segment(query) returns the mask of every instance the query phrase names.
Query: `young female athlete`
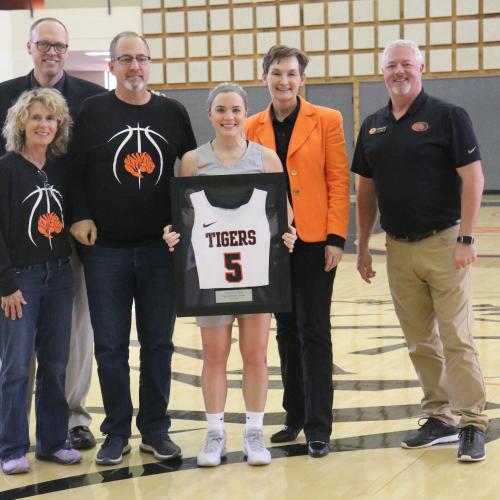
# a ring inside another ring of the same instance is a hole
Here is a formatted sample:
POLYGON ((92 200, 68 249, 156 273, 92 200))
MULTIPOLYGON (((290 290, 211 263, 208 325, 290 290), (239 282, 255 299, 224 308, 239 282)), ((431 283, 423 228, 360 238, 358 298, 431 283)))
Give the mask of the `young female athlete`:
MULTIPOLYGON (((240 349, 243 361, 243 393, 246 409, 246 421, 243 450, 249 465, 263 465, 271 463, 271 455, 264 445, 263 428, 264 409, 267 395, 268 377, 266 356, 271 317, 270 313, 197 317, 197 323, 201 328, 203 351, 202 387, 208 427, 205 446, 196 459, 199 466, 218 466, 226 453, 226 435, 224 429, 224 410, 227 393, 226 367, 231 345, 231 332, 234 319, 238 320, 240 349)), ((180 167, 180 176, 269 173, 284 171, 276 152, 243 138, 243 124, 247 114, 247 94, 239 85, 232 83, 223 83, 214 88, 210 93, 207 101, 209 118, 215 131, 215 139, 183 155, 180 167)), ((172 252, 180 237, 170 225, 165 228, 164 238, 172 252)), ((284 243, 292 252, 296 236, 296 230, 292 227, 283 236, 284 243)), ((290 223, 294 217, 288 203, 288 218, 290 223)))

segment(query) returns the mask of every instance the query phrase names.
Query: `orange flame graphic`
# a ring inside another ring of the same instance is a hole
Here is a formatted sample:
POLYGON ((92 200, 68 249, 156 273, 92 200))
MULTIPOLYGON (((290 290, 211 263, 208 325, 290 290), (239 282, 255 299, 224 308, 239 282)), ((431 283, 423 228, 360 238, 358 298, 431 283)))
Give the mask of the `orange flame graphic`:
POLYGON ((149 153, 145 152, 139 152, 127 155, 124 162, 124 166, 127 172, 134 176, 139 178, 143 178, 143 172, 150 174, 154 171, 155 165, 149 153))
POLYGON ((59 233, 63 230, 63 225, 61 221, 55 212, 52 212, 41 215, 38 220, 38 231, 47 238, 52 239, 53 237, 52 233, 59 233))

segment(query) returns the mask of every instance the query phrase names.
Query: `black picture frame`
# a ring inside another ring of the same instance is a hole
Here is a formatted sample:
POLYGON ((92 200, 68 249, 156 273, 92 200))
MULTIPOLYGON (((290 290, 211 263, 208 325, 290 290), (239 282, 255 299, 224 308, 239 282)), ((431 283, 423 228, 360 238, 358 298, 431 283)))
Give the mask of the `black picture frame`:
POLYGON ((173 230, 181 234, 180 241, 175 248, 174 255, 177 315, 181 317, 232 314, 246 314, 268 312, 291 312, 290 255, 282 239, 282 234, 287 231, 286 179, 283 173, 249 174, 182 177, 172 178, 170 183, 173 230), (243 205, 249 201, 255 189, 266 191, 265 210, 270 232, 269 255, 269 283, 264 286, 246 287, 226 289, 201 289, 195 255, 191 240, 194 221, 194 210, 190 197, 194 192, 203 191, 211 206, 228 209, 234 209, 243 205))

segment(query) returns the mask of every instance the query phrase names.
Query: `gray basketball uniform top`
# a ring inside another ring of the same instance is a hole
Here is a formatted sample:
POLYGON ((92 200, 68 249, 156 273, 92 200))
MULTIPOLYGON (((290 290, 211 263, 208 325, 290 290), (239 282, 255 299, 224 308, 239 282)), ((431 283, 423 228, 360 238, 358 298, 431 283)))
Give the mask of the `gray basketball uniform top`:
POLYGON ((248 141, 248 145, 246 151, 240 160, 234 165, 228 166, 222 165, 216 157, 214 153, 210 142, 205 143, 196 150, 197 154, 196 167, 195 175, 226 175, 247 174, 264 173, 263 146, 252 141, 248 141))

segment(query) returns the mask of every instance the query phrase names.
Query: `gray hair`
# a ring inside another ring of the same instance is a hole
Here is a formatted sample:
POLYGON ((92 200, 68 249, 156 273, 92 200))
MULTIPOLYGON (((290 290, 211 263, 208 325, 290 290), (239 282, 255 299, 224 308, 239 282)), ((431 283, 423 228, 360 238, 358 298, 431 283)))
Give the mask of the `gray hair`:
POLYGON ((145 38, 139 34, 135 32, 131 31, 124 31, 117 34, 111 41, 109 51, 111 60, 116 59, 116 47, 118 42, 121 38, 130 37, 134 37, 138 38, 143 41, 148 51, 148 56, 150 51, 149 46, 145 38))
POLYGON ((26 135, 24 130, 24 126, 29 116, 30 108, 35 102, 39 102, 48 108, 54 115, 58 122, 58 127, 54 138, 52 142, 48 147, 47 152, 49 156, 58 156, 64 154, 67 150, 72 122, 67 103, 65 99, 58 90, 51 88, 37 88, 22 93, 14 105, 9 108, 2 133, 6 141, 6 150, 21 153, 26 145, 26 135))
POLYGON ((422 64, 424 64, 424 59, 422 54, 418 46, 414 41, 406 39, 398 39, 389 43, 385 48, 382 55, 382 68, 384 68, 386 61, 388 52, 393 49, 400 47, 410 48, 413 52, 418 61, 422 64))
POLYGON ((242 99, 244 103, 246 111, 248 108, 247 97, 247 93, 241 86, 236 83, 230 82, 225 82, 218 85, 211 90, 208 96, 207 101, 207 107, 210 112, 213 102, 218 95, 224 93, 229 93, 233 92, 239 95, 242 99))

